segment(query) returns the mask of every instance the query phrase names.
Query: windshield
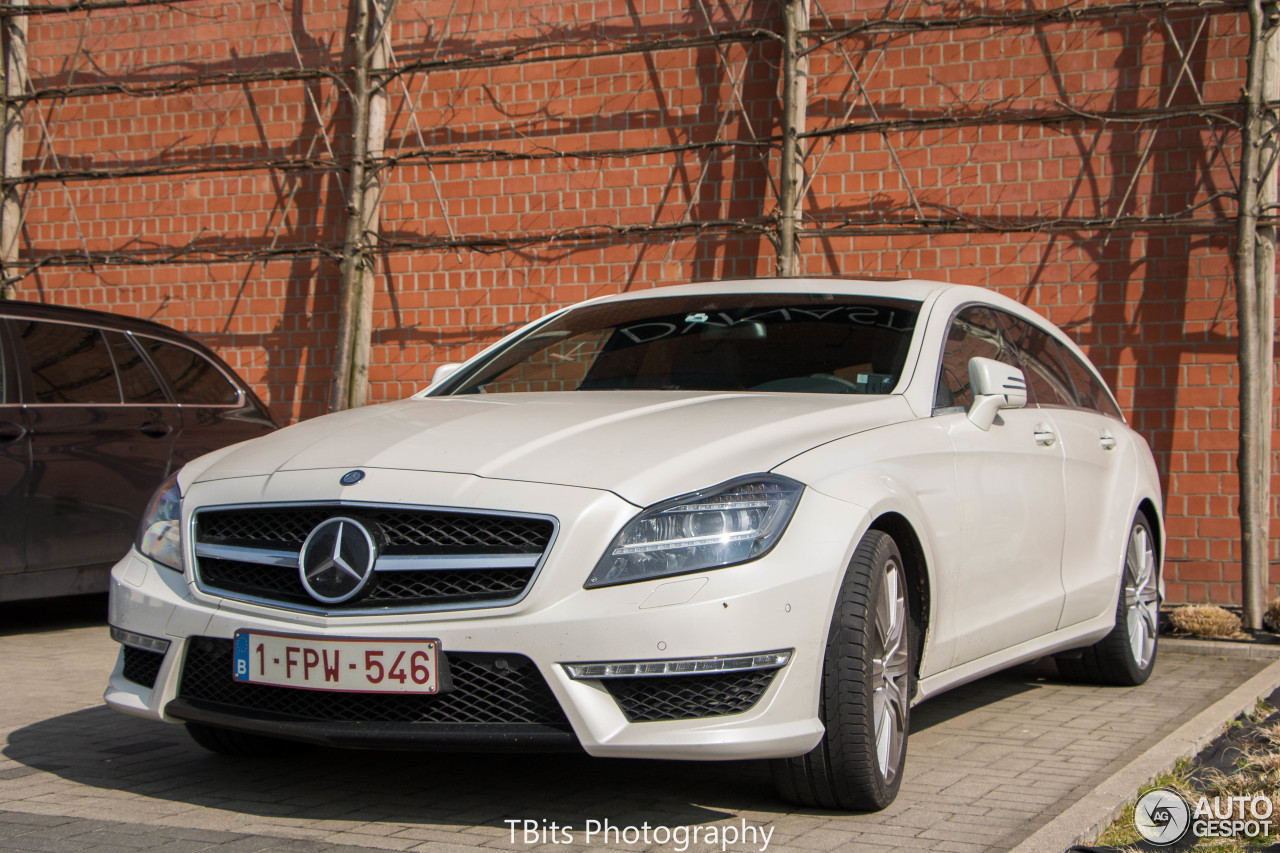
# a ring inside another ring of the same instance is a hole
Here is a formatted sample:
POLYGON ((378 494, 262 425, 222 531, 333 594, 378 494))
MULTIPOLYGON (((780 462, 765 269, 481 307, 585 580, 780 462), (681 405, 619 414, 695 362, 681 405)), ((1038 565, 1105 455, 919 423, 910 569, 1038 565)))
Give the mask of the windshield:
POLYGON ((581 307, 534 327, 485 361, 447 380, 446 394, 611 390, 677 390, 871 394, 888 394, 898 382, 916 319, 918 303, 902 300, 815 294, 721 294, 648 298, 581 307))

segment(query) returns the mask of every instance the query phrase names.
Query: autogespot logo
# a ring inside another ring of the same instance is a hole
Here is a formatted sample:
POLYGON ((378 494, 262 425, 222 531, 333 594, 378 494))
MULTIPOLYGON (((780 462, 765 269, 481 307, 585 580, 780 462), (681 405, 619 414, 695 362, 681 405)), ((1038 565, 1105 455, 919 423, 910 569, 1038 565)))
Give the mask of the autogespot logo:
POLYGON ((1176 843, 1184 837, 1190 828, 1191 809, 1185 799, 1175 791, 1164 788, 1155 788, 1143 795, 1136 803, 1134 814, 1134 825, 1141 836, 1150 843, 1161 846, 1176 843))
POLYGON ((1263 837, 1271 834, 1274 805, 1270 797, 1264 794, 1209 797, 1200 795, 1193 808, 1177 791, 1165 788, 1156 788, 1143 795, 1135 805, 1134 824, 1141 836, 1153 845, 1166 846, 1182 840, 1190 831, 1197 839, 1208 838, 1263 837))

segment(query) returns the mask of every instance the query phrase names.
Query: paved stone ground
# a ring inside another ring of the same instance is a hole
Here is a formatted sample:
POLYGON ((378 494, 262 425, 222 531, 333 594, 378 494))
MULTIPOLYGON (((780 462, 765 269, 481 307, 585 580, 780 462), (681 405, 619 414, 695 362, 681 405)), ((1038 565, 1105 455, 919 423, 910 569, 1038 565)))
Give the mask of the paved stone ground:
POLYGON ((577 755, 399 754, 316 750, 289 760, 231 760, 204 753, 180 729, 128 718, 105 709, 99 697, 117 650, 96 614, 69 617, 19 611, 9 605, 0 616, 0 851, 111 851, 327 853, 376 849, 468 853, 497 850, 570 851, 601 848, 657 851, 764 850, 777 851, 1006 851, 1186 719, 1262 668, 1266 660, 1165 654, 1150 682, 1140 688, 1094 688, 1062 684, 1050 662, 1024 666, 954 691, 915 708, 904 787, 894 806, 879 814, 837 814, 790 809, 774 799, 765 764, 600 760, 577 755), (584 837, 589 820, 621 827, 663 827, 676 836, 642 839, 584 837), (507 827, 510 819, 538 821, 539 828, 572 827, 529 840, 507 827), (759 834, 732 839, 746 825, 759 834))

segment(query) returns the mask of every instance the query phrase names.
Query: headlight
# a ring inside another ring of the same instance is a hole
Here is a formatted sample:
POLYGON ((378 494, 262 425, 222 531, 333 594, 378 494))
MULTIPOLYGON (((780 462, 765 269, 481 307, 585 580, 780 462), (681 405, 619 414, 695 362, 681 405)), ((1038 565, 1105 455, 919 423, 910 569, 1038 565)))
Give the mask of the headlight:
POLYGON ((138 552, 165 566, 178 571, 183 571, 180 522, 181 514, 181 497, 177 483, 177 478, 175 474, 159 488, 147 506, 139 528, 136 544, 138 552))
POLYGON ((762 556, 774 546, 790 520, 803 489, 802 484, 776 475, 761 475, 735 480, 709 490, 681 497, 646 510, 624 527, 593 571, 584 587, 593 588, 740 564, 762 556))

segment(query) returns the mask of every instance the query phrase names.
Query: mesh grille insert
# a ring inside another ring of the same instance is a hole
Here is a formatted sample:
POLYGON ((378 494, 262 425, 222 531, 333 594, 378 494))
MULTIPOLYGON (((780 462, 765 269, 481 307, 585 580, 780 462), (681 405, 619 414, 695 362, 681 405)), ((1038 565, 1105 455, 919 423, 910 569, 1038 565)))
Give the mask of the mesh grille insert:
POLYGON ((199 702, 204 706, 250 718, 339 723, 376 722, 423 724, 461 724, 497 726, 532 723, 571 731, 570 724, 534 663, 522 655, 448 653, 448 662, 453 690, 433 695, 368 694, 318 691, 236 682, 232 676, 232 640, 196 636, 189 641, 178 697, 199 702))
POLYGON ((376 524, 385 536, 387 554, 505 554, 542 553, 550 542, 553 526, 549 520, 498 515, 459 513, 438 510, 400 509, 335 505, 296 507, 258 507, 202 511, 197 518, 197 538, 200 542, 293 550, 299 549, 311 530, 326 519, 340 515, 357 515, 376 524))
POLYGON ((613 697, 630 722, 644 722, 712 717, 741 713, 753 708, 769 686, 778 670, 752 670, 720 674, 601 679, 601 683, 613 697))
POLYGON ((147 688, 154 688, 158 674, 164 659, 164 654, 136 648, 129 646, 123 646, 123 657, 124 655, 122 674, 125 679, 147 688))

